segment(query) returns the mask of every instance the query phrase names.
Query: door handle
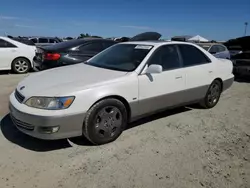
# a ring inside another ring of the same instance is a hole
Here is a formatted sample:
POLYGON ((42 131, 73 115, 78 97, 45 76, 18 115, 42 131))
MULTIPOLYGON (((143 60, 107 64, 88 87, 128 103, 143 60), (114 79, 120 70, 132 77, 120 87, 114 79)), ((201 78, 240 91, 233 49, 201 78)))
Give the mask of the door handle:
POLYGON ((175 79, 181 79, 183 77, 181 76, 176 76, 175 79))
POLYGON ((209 73, 213 73, 213 71, 209 71, 209 73))

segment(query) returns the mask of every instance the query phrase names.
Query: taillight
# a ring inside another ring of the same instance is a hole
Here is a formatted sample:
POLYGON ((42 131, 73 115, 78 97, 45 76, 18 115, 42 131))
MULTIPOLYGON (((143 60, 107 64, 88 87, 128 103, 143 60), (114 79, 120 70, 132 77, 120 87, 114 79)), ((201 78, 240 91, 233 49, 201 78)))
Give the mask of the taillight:
POLYGON ((57 53, 45 53, 44 55, 44 59, 47 60, 54 60, 54 61, 59 59, 61 55, 57 53))

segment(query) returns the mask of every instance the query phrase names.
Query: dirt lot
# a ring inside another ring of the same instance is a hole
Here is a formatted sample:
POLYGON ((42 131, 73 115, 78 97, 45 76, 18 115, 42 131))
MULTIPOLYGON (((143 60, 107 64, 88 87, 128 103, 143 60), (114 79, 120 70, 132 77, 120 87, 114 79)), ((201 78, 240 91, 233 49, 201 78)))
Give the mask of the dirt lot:
POLYGON ((152 116, 132 124, 117 141, 103 146, 92 146, 85 140, 78 138, 56 141, 43 141, 32 138, 17 131, 6 114, 8 113, 8 95, 15 87, 17 83, 23 76, 2 74, 0 78, 0 116, 4 117, 1 122, 0 141, 0 188, 52 188, 56 187, 67 188, 93 188, 97 187, 108 188, 152 187, 179 188, 250 188, 250 83, 240 82, 235 82, 231 89, 224 93, 218 105, 209 111, 196 108, 181 108, 152 116))

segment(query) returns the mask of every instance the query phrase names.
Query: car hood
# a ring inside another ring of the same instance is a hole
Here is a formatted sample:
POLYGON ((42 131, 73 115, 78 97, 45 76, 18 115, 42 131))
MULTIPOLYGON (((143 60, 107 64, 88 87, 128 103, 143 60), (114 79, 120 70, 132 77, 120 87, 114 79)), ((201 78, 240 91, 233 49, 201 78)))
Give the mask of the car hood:
POLYGON ((105 84, 109 81, 114 80, 114 81, 119 78, 126 75, 126 72, 117 71, 95 67, 82 63, 80 64, 62 67, 57 68, 32 74, 19 83, 17 87, 18 91, 25 96, 60 96, 72 93, 93 87, 99 86, 105 84))

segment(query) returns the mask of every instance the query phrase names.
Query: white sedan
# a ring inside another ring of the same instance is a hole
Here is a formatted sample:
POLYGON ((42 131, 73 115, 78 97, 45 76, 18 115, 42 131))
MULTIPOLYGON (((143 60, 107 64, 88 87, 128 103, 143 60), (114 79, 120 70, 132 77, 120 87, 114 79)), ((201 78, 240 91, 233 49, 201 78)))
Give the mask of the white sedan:
POLYGON ((35 55, 35 53, 36 47, 34 46, 27 45, 23 43, 16 41, 6 37, 0 37, 0 70, 11 70, 19 74, 26 73, 33 67, 32 64, 33 59, 35 55))
POLYGON ((57 139, 66 138, 84 135, 94 144, 104 144, 113 141, 118 138, 129 122, 150 114, 170 108, 195 103, 199 103, 205 108, 211 108, 215 106, 219 100, 221 93, 232 85, 234 78, 232 72, 233 66, 231 60, 218 59, 200 47, 194 44, 182 42, 165 42, 158 41, 154 42, 126 42, 115 45, 98 54, 86 62, 76 65, 53 69, 35 74, 29 76, 19 83, 16 89, 10 96, 10 113, 13 120, 18 129, 26 134, 42 139, 57 139))

